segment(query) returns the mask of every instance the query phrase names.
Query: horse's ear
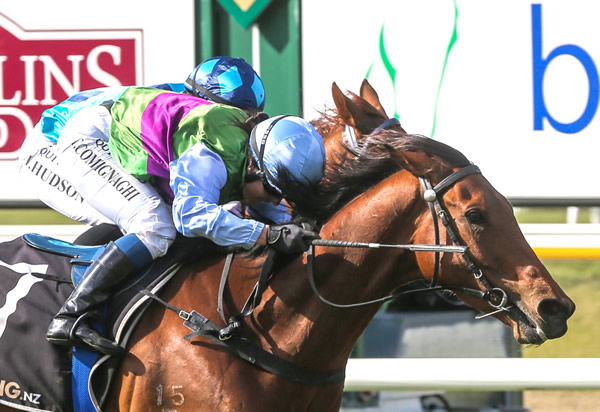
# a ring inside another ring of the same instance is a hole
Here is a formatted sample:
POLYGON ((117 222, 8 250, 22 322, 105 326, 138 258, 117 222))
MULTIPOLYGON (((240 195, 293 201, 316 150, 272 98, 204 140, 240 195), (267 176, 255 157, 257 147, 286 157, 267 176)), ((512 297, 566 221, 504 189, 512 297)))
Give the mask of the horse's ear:
POLYGON ((353 127, 356 127, 356 123, 355 118, 360 114, 360 110, 356 104, 342 92, 335 82, 333 82, 332 87, 332 94, 334 102, 336 106, 337 112, 340 117, 344 123, 353 127))
POLYGON ((368 102, 374 107, 379 110, 387 117, 388 117, 380 101, 377 92, 373 88, 365 77, 362 82, 360 89, 360 96, 368 102))

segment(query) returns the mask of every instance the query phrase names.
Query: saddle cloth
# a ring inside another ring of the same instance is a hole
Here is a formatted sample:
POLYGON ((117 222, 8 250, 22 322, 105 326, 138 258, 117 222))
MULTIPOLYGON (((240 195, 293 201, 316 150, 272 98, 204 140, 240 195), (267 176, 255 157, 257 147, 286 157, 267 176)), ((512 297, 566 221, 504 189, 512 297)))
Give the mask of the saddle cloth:
MULTIPOLYGON (((0 403, 20 410, 70 412, 87 409, 77 404, 77 398, 73 399, 73 384, 88 389, 89 398, 86 403, 99 411, 104 402, 111 380, 119 365, 120 359, 93 354, 87 374, 81 375, 72 370, 73 349, 52 345, 46 341, 45 334, 48 324, 72 291, 71 272, 71 258, 50 253, 30 247, 21 237, 8 242, 0 243, 0 403)), ((176 273, 183 263, 189 257, 211 252, 222 253, 210 241, 200 240, 176 242, 166 256, 156 261, 149 270, 138 276, 117 293, 105 310, 107 330, 105 334, 123 345, 127 343, 133 329, 150 303, 150 298, 139 291, 145 289, 158 293, 176 273)))

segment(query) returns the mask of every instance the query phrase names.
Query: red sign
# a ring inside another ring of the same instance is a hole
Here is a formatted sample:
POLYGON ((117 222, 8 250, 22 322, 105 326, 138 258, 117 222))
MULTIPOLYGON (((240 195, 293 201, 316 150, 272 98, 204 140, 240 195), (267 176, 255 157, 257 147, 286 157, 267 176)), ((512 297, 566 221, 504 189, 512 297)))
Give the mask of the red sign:
POLYGON ((28 131, 36 124, 44 110, 57 104, 76 92, 97 87, 140 84, 142 80, 142 31, 137 29, 127 30, 91 30, 27 31, 0 13, 0 159, 15 159, 28 131))

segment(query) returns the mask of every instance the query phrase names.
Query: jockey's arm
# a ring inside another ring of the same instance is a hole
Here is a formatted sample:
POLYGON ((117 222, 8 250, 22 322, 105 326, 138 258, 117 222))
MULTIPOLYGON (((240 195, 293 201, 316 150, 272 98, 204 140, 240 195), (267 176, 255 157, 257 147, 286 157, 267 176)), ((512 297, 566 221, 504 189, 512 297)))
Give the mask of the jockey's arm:
POLYGON ((181 157, 171 162, 170 167, 170 185, 175 196, 172 205, 174 223, 177 230, 186 237, 205 237, 222 246, 238 246, 249 248, 255 245, 265 228, 265 224, 253 219, 243 219, 228 211, 218 204, 221 190, 227 181, 227 171, 221 158, 202 143, 198 143, 183 153, 181 157))
POLYGON ((271 222, 275 224, 279 224, 286 223, 291 221, 291 217, 289 209, 286 205, 282 200, 279 204, 275 205, 271 203, 263 203, 258 205, 247 207, 251 217, 264 222, 271 222))

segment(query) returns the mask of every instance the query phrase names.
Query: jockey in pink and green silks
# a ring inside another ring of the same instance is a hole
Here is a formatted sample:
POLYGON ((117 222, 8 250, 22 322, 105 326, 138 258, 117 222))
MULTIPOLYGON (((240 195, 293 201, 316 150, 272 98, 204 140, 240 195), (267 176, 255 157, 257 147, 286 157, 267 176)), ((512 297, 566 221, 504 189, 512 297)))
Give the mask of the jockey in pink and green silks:
POLYGON ((124 236, 111 243, 93 263, 48 328, 47 340, 60 345, 85 345, 103 353, 118 355, 125 351, 122 347, 104 337, 82 316, 105 301, 115 287, 129 275, 144 269, 155 259, 165 254, 178 233, 187 237, 206 237, 218 245, 248 248, 258 244, 268 244, 283 253, 299 253, 308 247, 308 239, 319 236, 296 225, 284 223, 291 219, 282 199, 295 188, 311 187, 320 181, 324 173, 325 155, 322 138, 309 123, 295 116, 280 116, 270 119, 263 113, 264 91, 261 79, 243 59, 216 57, 200 64, 186 80, 184 94, 154 88, 134 87, 85 92, 51 110, 36 129, 36 136, 46 142, 23 158, 21 170, 36 181, 38 188, 47 195, 43 200, 66 215, 85 223, 110 222, 118 226, 124 236), (248 215, 240 213, 241 205, 247 206, 248 215))

